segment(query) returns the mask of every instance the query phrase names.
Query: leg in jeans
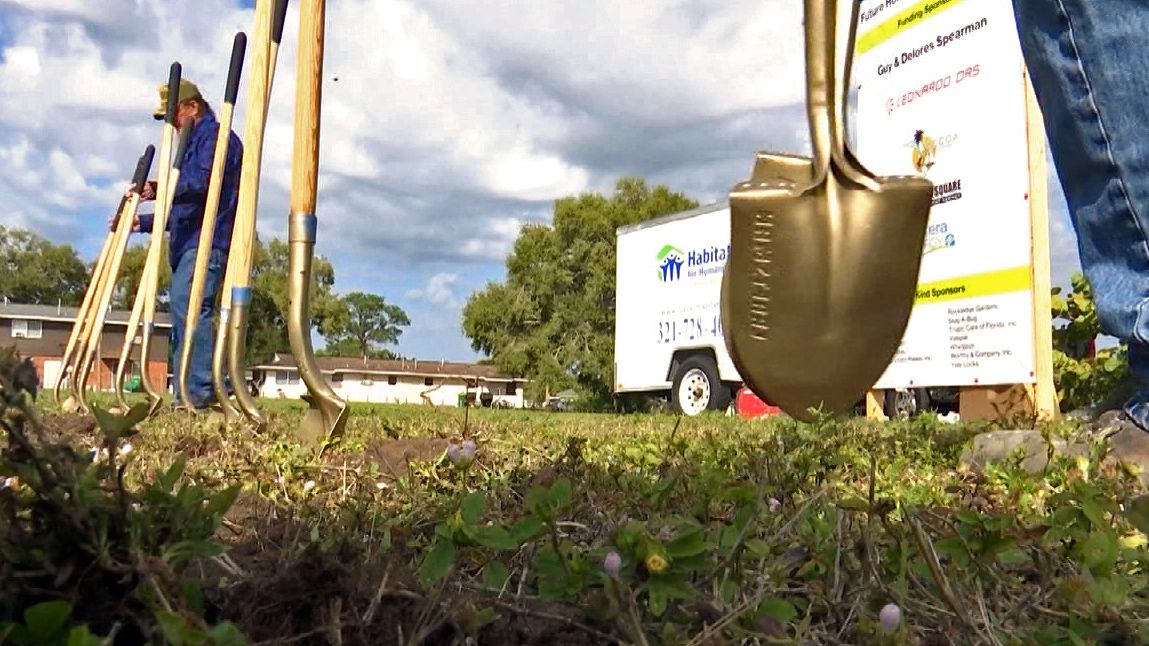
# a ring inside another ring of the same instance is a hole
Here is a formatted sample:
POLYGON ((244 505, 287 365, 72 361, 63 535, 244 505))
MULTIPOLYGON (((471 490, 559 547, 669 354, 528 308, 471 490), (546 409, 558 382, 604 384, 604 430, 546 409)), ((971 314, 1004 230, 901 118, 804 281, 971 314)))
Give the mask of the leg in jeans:
MULTIPOLYGON (((210 255, 205 276, 204 289, 195 335, 192 339, 192 349, 188 374, 188 389, 191 400, 190 404, 198 408, 214 399, 211 377, 211 364, 214 341, 213 330, 216 298, 226 265, 226 254, 222 251, 213 249, 210 255)), ((179 401, 179 363, 183 351, 179 344, 185 336, 185 324, 190 294, 190 288, 195 267, 196 250, 192 249, 182 255, 173 271, 172 280, 171 302, 173 321, 172 362, 177 401, 179 401)))
POLYGON ((1149 140, 1146 120, 1149 113, 1149 50, 1144 43, 1149 27, 1149 5, 1142 0, 1013 0, 1022 49, 1043 114, 1051 151, 1063 187, 1075 231, 1083 272, 1092 284, 1103 331, 1128 344, 1130 364, 1138 393, 1124 405, 1124 411, 1142 428, 1149 429, 1149 201, 1149 140))
POLYGON ((215 400, 212 382, 212 359, 214 344, 215 307, 218 291, 221 285, 226 267, 226 255, 222 250, 212 249, 206 269, 203 297, 200 308, 199 321, 197 325, 189 368, 189 393, 197 407, 215 400))
POLYGON ((179 361, 185 336, 185 325, 191 278, 194 268, 194 261, 195 251, 186 253, 173 261, 172 277, 169 295, 172 318, 172 329, 171 342, 169 350, 169 364, 172 375, 172 382, 174 393, 174 403, 178 404, 182 401, 179 376, 179 361))

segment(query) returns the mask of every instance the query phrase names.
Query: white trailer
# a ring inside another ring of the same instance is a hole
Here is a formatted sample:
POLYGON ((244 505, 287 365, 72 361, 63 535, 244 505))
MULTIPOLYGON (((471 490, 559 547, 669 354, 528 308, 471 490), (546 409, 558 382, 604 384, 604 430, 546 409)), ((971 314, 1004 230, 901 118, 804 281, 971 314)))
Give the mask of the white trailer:
POLYGON ((727 353, 719 308, 721 280, 730 247, 729 204, 717 203, 686 211, 667 215, 617 229, 616 302, 614 386, 615 393, 642 393, 658 396, 667 394, 676 411, 693 416, 707 410, 725 409, 743 381, 727 353))
MULTIPOLYGON (((724 341, 720 311, 721 281, 730 247, 729 203, 719 202, 616 229, 616 298, 614 392, 667 397, 677 413, 694 416, 708 410, 726 409, 744 382, 731 360, 724 341)), ((887 416, 907 417, 944 403, 956 403, 956 389, 943 387, 885 390, 883 407, 887 416)), ((858 412, 864 412, 864 401, 858 402, 858 412)))

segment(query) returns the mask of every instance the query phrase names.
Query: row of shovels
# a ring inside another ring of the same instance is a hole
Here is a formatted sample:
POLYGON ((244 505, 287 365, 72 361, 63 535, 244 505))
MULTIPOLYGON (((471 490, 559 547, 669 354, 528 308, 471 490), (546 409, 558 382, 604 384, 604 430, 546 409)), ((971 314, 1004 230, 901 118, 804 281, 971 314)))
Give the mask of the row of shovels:
MULTIPOLYGON (((798 419, 813 420, 821 412, 847 412, 881 376, 896 352, 913 308, 923 242, 931 208, 932 182, 920 176, 876 176, 862 165, 845 144, 846 91, 857 26, 858 3, 850 1, 849 33, 844 51, 838 48, 837 17, 839 0, 805 0, 807 106, 813 157, 759 152, 751 179, 736 185, 730 193, 731 251, 723 278, 720 303, 725 342, 739 373, 754 392, 798 419)), ((303 398, 309 405, 298 435, 308 443, 341 434, 348 408, 319 374, 311 347, 308 290, 316 231, 315 205, 324 15, 324 0, 301 0, 301 15, 291 205, 289 221, 290 275, 289 341, 308 392, 303 398)), ((224 388, 226 374, 233 383, 244 384, 243 355, 250 294, 250 275, 263 131, 286 0, 258 0, 239 204, 224 285, 213 363, 214 388, 228 418, 245 417, 261 428, 266 422, 244 387, 236 387, 234 406, 224 388)), ((119 220, 102 252, 66 353, 75 397, 81 400, 120 256, 139 199, 133 194, 122 202, 119 220)), ((218 198, 221 166, 243 48, 242 33, 236 39, 215 162, 191 302, 198 303, 218 198)), ((128 329, 133 333, 143 316, 142 356, 147 356, 153 324, 161 236, 154 235, 128 329)), ((161 145, 155 230, 162 232, 184 140, 176 142, 176 163, 168 162, 175 130, 170 104, 161 145)), ((189 352, 199 308, 192 306, 181 354, 179 383, 185 388, 189 352)), ((135 334, 128 333, 117 371, 116 395, 122 405, 122 378, 135 334)), ((154 410, 162 399, 144 370, 142 380, 154 410)), ((142 183, 153 154, 150 146, 140 161, 135 180, 142 183)), ((175 64, 169 87, 178 87, 179 64, 175 64)))
MULTIPOLYGON (((268 421, 247 389, 244 362, 264 132, 275 68, 288 0, 257 0, 243 143, 242 167, 230 251, 221 290, 218 321, 200 321, 206 271, 217 219, 224 167, 247 42, 244 32, 235 35, 223 103, 218 115, 219 126, 182 343, 178 349, 179 399, 190 409, 187 380, 195 331, 199 325, 217 325, 212 364, 213 389, 227 421, 247 421, 261 431, 268 421)), ((173 62, 169 71, 167 111, 162 126, 159 158, 155 160, 155 145, 148 145, 138 161, 131 190, 123 197, 99 255, 65 349, 54 397, 66 409, 89 413, 88 384, 127 244, 140 203, 140 193, 154 163, 157 167, 155 214, 153 229, 113 380, 114 395, 122 410, 130 409, 124 393, 125 370, 131 365, 133 347, 139 346, 140 379, 148 400, 148 415, 155 415, 165 399, 146 368, 152 349, 162 248, 168 219, 191 129, 177 127, 178 90, 182 72, 181 63, 173 62), (71 393, 61 402, 65 389, 71 393)), ((311 318, 308 291, 317 226, 316 204, 325 10, 325 0, 301 0, 289 224, 290 274, 289 341, 308 392, 303 398, 309 406, 296 435, 308 444, 342 435, 349 409, 319 373, 310 339, 311 318)))

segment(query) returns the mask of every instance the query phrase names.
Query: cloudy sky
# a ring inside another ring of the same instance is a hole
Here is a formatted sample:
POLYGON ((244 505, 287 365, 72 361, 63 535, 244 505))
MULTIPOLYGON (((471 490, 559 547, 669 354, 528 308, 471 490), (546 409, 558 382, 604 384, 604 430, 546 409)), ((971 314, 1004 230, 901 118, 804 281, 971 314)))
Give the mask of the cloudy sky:
MULTIPOLYGON (((636 173, 706 203, 722 199, 733 182, 747 176, 756 150, 809 152, 803 105, 801 3, 791 0, 561 0, 493 3, 470 0, 340 0, 328 3, 320 177, 318 252, 334 261, 338 291, 362 290, 381 294, 410 312, 413 323, 398 349, 419 358, 465 360, 475 357, 460 329, 460 306, 471 292, 504 276, 503 260, 522 223, 549 221, 553 199, 584 191, 610 191, 617 176, 636 173)), ((216 107, 221 103, 231 44, 237 30, 252 34, 252 0, 0 0, 0 224, 30 228, 57 242, 74 244, 87 261, 95 256, 106 232, 106 221, 144 145, 159 142, 160 126, 149 117, 172 61, 178 61, 216 107)), ((288 208, 298 2, 291 2, 276 72, 265 142, 258 226, 261 237, 285 236, 288 208)), ((1065 283, 1077 260, 1060 190, 1050 171, 1055 283, 1065 283)), ((237 105, 235 130, 242 135, 246 102, 246 74, 237 105)))

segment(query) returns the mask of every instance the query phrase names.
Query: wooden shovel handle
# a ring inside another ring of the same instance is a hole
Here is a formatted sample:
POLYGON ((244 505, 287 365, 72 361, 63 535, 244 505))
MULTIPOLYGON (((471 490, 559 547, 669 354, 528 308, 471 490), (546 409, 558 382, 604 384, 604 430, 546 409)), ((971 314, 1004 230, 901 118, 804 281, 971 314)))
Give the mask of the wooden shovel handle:
POLYGON ((325 3, 320 0, 304 0, 301 4, 300 28, 297 63, 300 67, 297 75, 292 178, 291 209, 293 213, 315 215, 320 138, 319 125, 322 94, 323 40, 325 13, 325 3))

